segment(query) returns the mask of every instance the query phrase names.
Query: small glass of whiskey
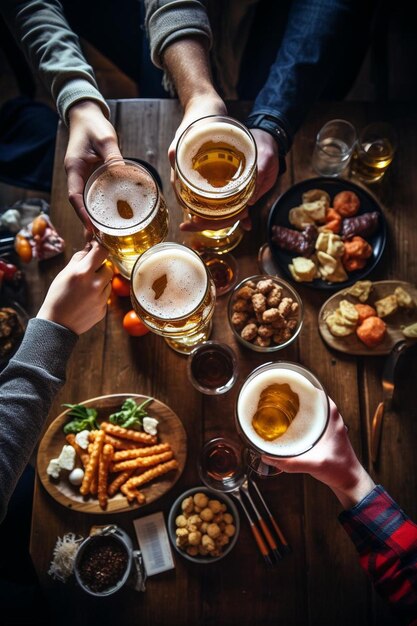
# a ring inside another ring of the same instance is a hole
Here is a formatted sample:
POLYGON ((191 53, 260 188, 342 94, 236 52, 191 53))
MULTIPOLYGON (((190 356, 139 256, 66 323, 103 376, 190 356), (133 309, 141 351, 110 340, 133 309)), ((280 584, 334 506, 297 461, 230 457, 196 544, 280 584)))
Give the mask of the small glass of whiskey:
POLYGON ((208 440, 204 445, 200 456, 199 467, 199 472, 201 480, 207 487, 224 492, 229 492, 238 488, 245 479, 245 475, 244 466, 242 462, 242 447, 234 441, 221 437, 208 440))
POLYGON ((217 395, 225 393, 230 390, 236 381, 238 372, 237 359, 232 349, 225 344, 215 341, 208 341, 196 347, 190 354, 188 358, 187 371, 189 379, 193 386, 202 393, 210 395, 217 395))

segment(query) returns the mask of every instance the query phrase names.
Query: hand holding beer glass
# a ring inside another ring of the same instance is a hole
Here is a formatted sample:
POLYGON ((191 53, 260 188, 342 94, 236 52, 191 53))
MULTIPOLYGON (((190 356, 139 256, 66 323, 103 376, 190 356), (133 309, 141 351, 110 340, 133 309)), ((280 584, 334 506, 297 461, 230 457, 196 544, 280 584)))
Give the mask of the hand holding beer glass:
POLYGON ((150 172, 143 166, 129 159, 116 159, 105 164, 96 169, 88 180, 84 192, 85 206, 93 227, 97 240, 109 250, 111 259, 114 264, 125 277, 130 279, 132 269, 137 257, 149 248, 165 239, 168 231, 168 213, 165 201, 156 181, 150 172))
POLYGON ((329 419, 329 399, 318 379, 308 370, 302 366, 291 362, 278 361, 274 363, 267 363, 255 369, 246 380, 239 393, 236 406, 236 421, 238 430, 247 445, 246 461, 251 469, 263 476, 275 475, 283 471, 277 467, 281 459, 298 457, 314 447, 325 432, 329 419))
POLYGON ((174 174, 174 184, 177 197, 185 209, 201 227, 200 240, 202 249, 219 253, 225 253, 237 246, 243 235, 239 222, 235 219, 246 207, 255 189, 257 152, 255 142, 250 132, 242 124, 227 116, 214 115, 199 119, 188 126, 179 139, 176 150, 174 174))
POLYGON ((189 354, 195 346, 207 340, 211 330, 211 319, 214 312, 216 297, 214 283, 205 265, 197 253, 187 247, 176 243, 169 242, 157 244, 137 259, 132 272, 131 285, 132 305, 138 315, 150 330, 164 337, 170 347, 179 352, 189 354))

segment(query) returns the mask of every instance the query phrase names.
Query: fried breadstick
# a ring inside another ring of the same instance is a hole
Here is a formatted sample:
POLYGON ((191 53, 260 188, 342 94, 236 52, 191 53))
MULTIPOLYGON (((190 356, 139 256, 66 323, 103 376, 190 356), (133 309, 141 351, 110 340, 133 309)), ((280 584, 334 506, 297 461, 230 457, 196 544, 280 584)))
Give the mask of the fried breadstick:
POLYGON ((107 483, 108 471, 111 460, 113 456, 113 447, 109 444, 105 444, 103 447, 99 462, 98 471, 98 498, 100 506, 103 510, 107 507, 107 503, 108 499, 107 494, 107 483))
POLYGON ((128 470, 118 474, 114 480, 108 485, 107 492, 109 496, 114 496, 120 488, 132 475, 134 470, 128 470))
POLYGON ((76 453, 80 459, 82 464, 84 468, 86 467, 88 463, 89 457, 88 451, 82 448, 76 443, 75 439, 75 435, 74 433, 70 433, 66 435, 66 440, 70 446, 71 445, 74 448, 76 453))
POLYGON ((151 456, 145 457, 136 457, 136 458, 116 463, 114 463, 110 469, 111 472, 115 472, 146 467, 150 467, 161 463, 169 460, 173 458, 173 451, 168 451, 160 454, 155 454, 151 456))
POLYGON ((128 429, 106 422, 101 422, 101 429, 107 434, 121 438, 131 440, 136 442, 148 444, 153 445, 157 443, 157 437, 153 436, 141 431, 137 431, 132 429, 128 429))
POLYGON ((126 498, 128 499, 129 503, 136 499, 139 505, 140 504, 144 504, 146 500, 146 499, 143 493, 136 489, 128 489, 130 490, 126 490, 126 498))
POLYGON ((138 476, 135 476, 131 478, 121 487, 121 491, 127 496, 127 492, 148 482, 170 471, 178 468, 178 462, 174 459, 172 460, 161 464, 151 468, 138 476))
POLYGON ((104 442, 104 431, 101 431, 94 440, 93 447, 87 466, 85 469, 84 477, 80 489, 80 493, 85 496, 89 493, 92 480, 95 473, 97 469, 100 455, 104 442))
POLYGON ((140 445, 146 448, 146 444, 141 444, 138 442, 130 441, 126 439, 122 439, 106 434, 105 439, 105 443, 111 444, 115 450, 125 450, 138 449, 140 445))
POLYGON ((149 446, 141 448, 135 448, 127 450, 123 450, 115 452, 113 459, 114 462, 137 458, 138 457, 145 457, 150 456, 171 450, 171 447, 169 443, 164 443, 157 445, 153 446, 149 446))

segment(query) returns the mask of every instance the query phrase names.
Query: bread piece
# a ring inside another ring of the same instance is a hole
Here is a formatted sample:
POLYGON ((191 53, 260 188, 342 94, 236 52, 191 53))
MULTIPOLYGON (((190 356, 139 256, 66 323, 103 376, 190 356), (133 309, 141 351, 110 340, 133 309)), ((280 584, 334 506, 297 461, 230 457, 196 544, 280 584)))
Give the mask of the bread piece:
POLYGON ((349 288, 343 293, 348 294, 358 298, 360 302, 365 302, 367 301, 372 290, 373 286, 371 281, 358 281, 349 288))
POLYGON ((375 302, 375 306, 377 314, 380 318, 384 318, 394 313, 398 310, 398 305, 396 295, 392 294, 375 302))
POLYGON ((415 307, 415 302, 411 296, 406 290, 401 287, 397 287, 394 291, 394 294, 396 298, 398 306, 411 309, 415 307))
POLYGON ((289 264, 289 269, 294 279, 298 282, 311 282, 317 275, 317 270, 316 266, 312 260, 302 257, 296 257, 292 260, 292 264, 289 264))

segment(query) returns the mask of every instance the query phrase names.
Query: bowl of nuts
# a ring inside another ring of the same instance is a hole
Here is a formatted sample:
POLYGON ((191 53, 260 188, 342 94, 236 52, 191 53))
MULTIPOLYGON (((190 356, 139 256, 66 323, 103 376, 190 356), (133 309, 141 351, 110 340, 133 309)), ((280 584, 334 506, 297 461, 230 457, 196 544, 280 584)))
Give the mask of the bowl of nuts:
POLYGON ((170 511, 168 521, 168 530, 171 541, 177 552, 190 561, 197 563, 210 563, 220 560, 230 552, 236 543, 240 528, 240 522, 238 510, 230 497, 225 494, 199 486, 184 492, 173 504, 170 511))
POLYGON ((238 341, 243 345, 255 351, 262 352, 273 352, 286 347, 295 340, 301 329, 303 321, 303 306, 301 298, 295 289, 288 283, 282 279, 271 275, 255 275, 246 278, 237 285, 230 296, 228 307, 228 318, 232 329, 238 341))

